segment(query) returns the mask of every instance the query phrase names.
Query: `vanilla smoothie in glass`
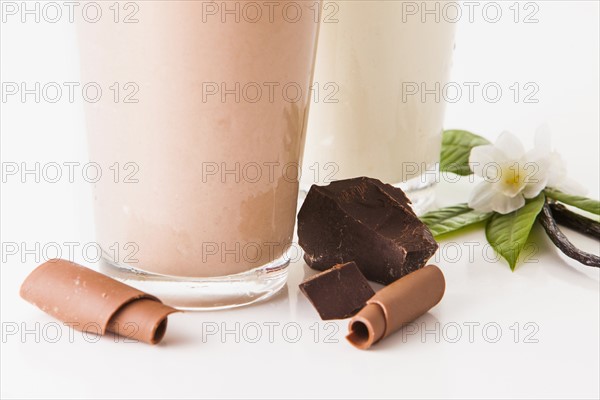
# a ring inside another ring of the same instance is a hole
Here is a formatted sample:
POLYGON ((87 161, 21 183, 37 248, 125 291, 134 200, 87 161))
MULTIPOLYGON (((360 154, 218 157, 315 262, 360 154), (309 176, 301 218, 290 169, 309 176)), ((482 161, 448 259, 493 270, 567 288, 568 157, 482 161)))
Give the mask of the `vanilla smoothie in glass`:
POLYGON ((150 292, 171 305, 186 309, 223 308, 251 303, 268 297, 285 285, 289 260, 285 257, 292 240, 298 192, 298 167, 302 154, 318 30, 314 15, 314 2, 280 1, 270 6, 242 1, 213 2, 172 0, 135 2, 135 8, 121 9, 118 23, 113 9, 104 6, 105 17, 94 23, 78 23, 83 82, 96 82, 103 90, 102 100, 85 105, 91 161, 102 167, 103 177, 93 186, 97 239, 103 254, 103 272, 150 292))
POLYGON ((445 105, 441 91, 448 78, 453 53, 457 3, 448 1, 432 1, 422 2, 387 0, 327 1, 323 3, 323 18, 320 33, 313 88, 319 91, 315 96, 309 119, 302 179, 302 190, 307 190, 312 183, 325 184, 329 181, 359 176, 373 177, 405 189, 417 211, 421 211, 433 200, 432 187, 439 158, 445 105))

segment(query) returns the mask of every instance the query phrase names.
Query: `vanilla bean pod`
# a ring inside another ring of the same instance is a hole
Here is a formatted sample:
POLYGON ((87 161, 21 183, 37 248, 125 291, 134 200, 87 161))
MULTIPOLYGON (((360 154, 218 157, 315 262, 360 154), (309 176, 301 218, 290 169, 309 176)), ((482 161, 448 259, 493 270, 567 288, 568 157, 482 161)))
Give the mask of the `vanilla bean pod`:
POLYGON ((573 245, 559 229, 556 222, 553 217, 549 202, 547 201, 539 215, 539 220, 552 242, 567 256, 574 259, 583 264, 594 267, 600 267, 600 257, 580 250, 573 245))
POLYGON ((572 229, 586 235, 596 239, 600 239, 600 223, 570 210, 563 205, 555 202, 551 202, 550 206, 554 219, 558 224, 572 229))

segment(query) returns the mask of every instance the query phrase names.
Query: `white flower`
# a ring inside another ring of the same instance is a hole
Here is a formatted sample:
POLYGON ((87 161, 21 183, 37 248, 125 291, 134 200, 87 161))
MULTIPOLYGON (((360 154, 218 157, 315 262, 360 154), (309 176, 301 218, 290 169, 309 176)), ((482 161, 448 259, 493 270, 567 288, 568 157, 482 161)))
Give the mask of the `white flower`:
POLYGON ((494 211, 505 215, 520 208, 525 204, 526 199, 534 198, 547 186, 573 194, 582 191, 581 187, 575 183, 567 180, 565 163, 559 155, 551 150, 549 136, 545 129, 537 129, 534 148, 527 153, 518 138, 509 132, 503 132, 493 145, 476 146, 471 151, 469 161, 471 168, 476 175, 481 177, 485 180, 478 184, 473 191, 469 199, 469 207, 479 211, 486 212, 494 211))

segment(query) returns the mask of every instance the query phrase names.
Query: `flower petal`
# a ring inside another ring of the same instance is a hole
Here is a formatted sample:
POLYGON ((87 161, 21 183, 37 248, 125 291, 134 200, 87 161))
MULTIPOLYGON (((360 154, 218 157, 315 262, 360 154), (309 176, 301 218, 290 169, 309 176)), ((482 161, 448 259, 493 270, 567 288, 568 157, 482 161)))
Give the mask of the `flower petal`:
POLYGON ((494 188, 494 184, 489 182, 484 181, 479 183, 472 191, 470 194, 468 202, 469 207, 475 210, 483 212, 488 212, 492 211, 491 203, 491 199, 498 195, 494 188))
POLYGON ((487 212, 494 211, 503 214, 509 213, 521 207, 525 204, 525 200, 523 196, 519 194, 519 195, 512 197, 507 196, 495 189, 495 185, 489 182, 480 182, 471 193, 468 203, 469 206, 475 210, 483 212, 487 212))
POLYGON ((523 189, 522 194, 526 199, 530 199, 536 197, 546 186, 547 179, 541 179, 536 182, 527 184, 525 188, 523 189))
POLYGON ((480 145, 482 146, 477 146, 472 149, 469 158, 469 164, 475 175, 486 178, 495 179, 501 165, 506 162, 506 156, 493 145, 480 145), (490 173, 495 176, 491 177, 485 176, 484 174, 488 175, 490 173))
POLYGON ((510 177, 515 173, 511 171, 507 168, 502 169, 502 176, 498 180, 494 182, 495 190, 499 192, 508 197, 513 197, 520 193, 524 189, 525 185, 523 182, 514 182, 514 178, 510 177))
POLYGON ((547 159, 548 169, 548 186, 557 187, 562 181, 566 179, 567 174, 567 170, 566 165, 563 158, 556 152, 552 152, 547 159))
POLYGON ((523 182, 525 183, 525 187, 523 189, 523 195, 526 199, 536 197, 547 185, 549 177, 549 157, 547 156, 536 160, 527 160, 525 159, 521 161, 522 165, 523 182))
POLYGON ((518 195, 514 197, 510 197, 502 195, 498 196, 494 196, 491 200, 491 206, 492 210, 497 212, 501 214, 507 214, 516 210, 524 206, 525 204, 525 199, 522 195, 518 195))
POLYGON ((524 147, 518 137, 507 131, 503 131, 499 136, 494 144, 494 146, 504 154, 506 159, 519 159, 523 157, 525 153, 524 147))
POLYGON ((526 163, 529 162, 534 162, 539 164, 540 170, 543 166, 546 170, 549 166, 552 153, 542 149, 536 147, 530 150, 524 155, 523 159, 526 163))

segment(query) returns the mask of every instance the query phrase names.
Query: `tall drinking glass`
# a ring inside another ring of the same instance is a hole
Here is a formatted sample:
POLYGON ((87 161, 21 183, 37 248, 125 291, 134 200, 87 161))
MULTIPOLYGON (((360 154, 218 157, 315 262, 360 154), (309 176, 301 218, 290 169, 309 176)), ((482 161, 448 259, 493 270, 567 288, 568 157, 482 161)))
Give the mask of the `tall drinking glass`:
POLYGON ((266 2, 226 1, 175 1, 101 2, 103 17, 93 23, 83 22, 78 26, 83 82, 94 83, 86 89, 103 91, 100 100, 87 103, 86 118, 91 161, 99 166, 104 176, 93 186, 97 240, 102 250, 104 271, 134 286, 141 287, 173 305, 186 309, 221 308, 252 303, 274 294, 286 283, 288 261, 285 254, 292 240, 298 192, 298 168, 303 148, 318 28, 314 15, 315 2, 289 1, 266 2))
POLYGON ((323 22, 321 27, 313 88, 318 90, 309 120, 303 171, 302 188, 306 190, 312 184, 359 176, 370 176, 404 188, 418 211, 424 209, 433 199, 432 187, 436 179, 436 165, 439 159, 445 105, 442 92, 450 71, 454 42, 455 20, 458 2, 444 1, 356 0, 352 1, 327 1, 323 3, 323 22))

